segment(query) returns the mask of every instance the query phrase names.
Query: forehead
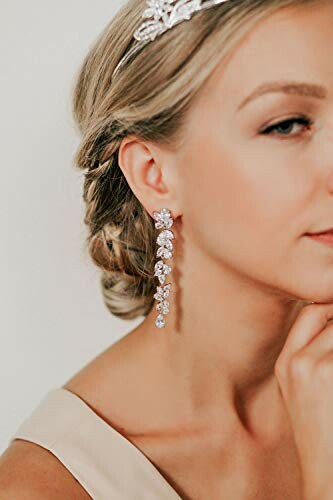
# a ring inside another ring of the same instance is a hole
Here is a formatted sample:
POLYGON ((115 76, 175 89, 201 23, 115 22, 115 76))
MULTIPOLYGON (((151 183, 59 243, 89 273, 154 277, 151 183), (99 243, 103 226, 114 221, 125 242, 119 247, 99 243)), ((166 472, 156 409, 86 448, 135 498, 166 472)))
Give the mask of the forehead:
POLYGON ((202 90, 203 99, 219 100, 223 106, 238 106, 241 100, 264 81, 276 81, 284 79, 293 80, 321 80, 330 78, 333 86, 333 61, 332 57, 333 41, 333 1, 309 5, 284 8, 259 21, 235 48, 226 61, 221 62, 209 78, 202 90))

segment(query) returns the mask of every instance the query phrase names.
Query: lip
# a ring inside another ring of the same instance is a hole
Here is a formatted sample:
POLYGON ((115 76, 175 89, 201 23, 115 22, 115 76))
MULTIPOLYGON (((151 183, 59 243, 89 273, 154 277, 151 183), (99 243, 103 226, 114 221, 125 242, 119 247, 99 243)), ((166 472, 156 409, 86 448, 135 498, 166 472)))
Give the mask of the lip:
POLYGON ((333 227, 330 228, 326 230, 321 231, 314 233, 305 233, 308 235, 315 235, 313 236, 320 235, 329 233, 333 233, 333 227))
POLYGON ((309 237, 312 239, 325 244, 333 247, 333 230, 329 231, 327 231, 323 233, 308 233, 305 235, 309 237))

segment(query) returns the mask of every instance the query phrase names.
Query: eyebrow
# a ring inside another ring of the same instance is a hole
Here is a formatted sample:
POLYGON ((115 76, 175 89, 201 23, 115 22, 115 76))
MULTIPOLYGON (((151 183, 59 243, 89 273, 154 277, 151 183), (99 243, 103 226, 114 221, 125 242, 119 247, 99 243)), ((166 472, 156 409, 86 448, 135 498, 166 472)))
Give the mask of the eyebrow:
POLYGON ((240 110, 247 104, 254 99, 263 95, 267 93, 274 92, 281 92, 290 95, 297 95, 314 98, 320 99, 324 99, 327 97, 328 93, 326 88, 320 85, 300 82, 290 81, 274 81, 272 82, 267 82, 262 84, 253 91, 249 96, 244 99, 237 109, 240 110))

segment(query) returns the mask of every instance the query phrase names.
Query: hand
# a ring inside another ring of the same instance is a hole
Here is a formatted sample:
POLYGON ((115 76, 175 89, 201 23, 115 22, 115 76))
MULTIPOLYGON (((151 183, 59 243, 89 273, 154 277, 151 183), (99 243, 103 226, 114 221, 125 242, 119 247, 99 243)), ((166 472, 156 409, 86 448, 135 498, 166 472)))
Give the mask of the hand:
POLYGON ((333 304, 310 304, 305 306, 301 311, 291 329, 284 346, 275 364, 275 373, 291 423, 299 455, 303 480, 303 485, 304 500, 333 500, 333 325, 328 322, 333 319, 333 304))

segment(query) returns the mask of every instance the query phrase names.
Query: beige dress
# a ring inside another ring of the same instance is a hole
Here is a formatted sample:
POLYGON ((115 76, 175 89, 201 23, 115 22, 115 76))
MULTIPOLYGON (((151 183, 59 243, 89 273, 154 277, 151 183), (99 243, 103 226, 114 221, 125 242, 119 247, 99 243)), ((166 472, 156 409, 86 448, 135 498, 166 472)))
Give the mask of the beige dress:
POLYGON ((50 451, 58 458, 78 481, 92 498, 98 500, 176 500, 181 498, 150 460, 130 441, 98 415, 78 396, 63 387, 58 387, 50 390, 26 419, 20 425, 16 431, 11 437, 10 441, 19 438, 36 443, 50 451))

